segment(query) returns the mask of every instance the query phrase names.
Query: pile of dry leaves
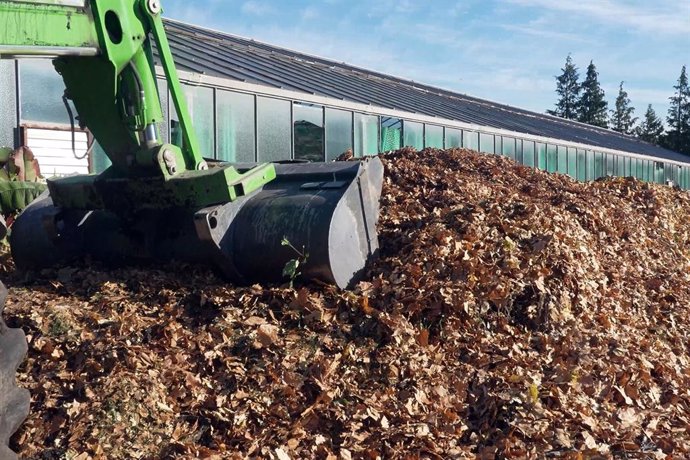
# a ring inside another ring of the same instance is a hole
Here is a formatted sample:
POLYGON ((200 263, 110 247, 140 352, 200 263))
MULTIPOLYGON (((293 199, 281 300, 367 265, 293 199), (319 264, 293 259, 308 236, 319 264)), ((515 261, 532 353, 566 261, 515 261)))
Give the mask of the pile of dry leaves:
POLYGON ((613 178, 586 184, 521 166, 507 159, 460 150, 403 150, 382 156, 387 168, 380 225, 381 257, 351 293, 315 284, 234 288, 202 268, 169 266, 159 269, 64 268, 26 278, 15 273, 5 257, 3 277, 10 289, 6 315, 10 326, 20 326, 29 334, 30 354, 18 379, 32 394, 32 413, 11 444, 26 458, 268 458, 283 459, 472 458, 681 458, 690 456, 690 199, 689 193, 632 179, 613 178))

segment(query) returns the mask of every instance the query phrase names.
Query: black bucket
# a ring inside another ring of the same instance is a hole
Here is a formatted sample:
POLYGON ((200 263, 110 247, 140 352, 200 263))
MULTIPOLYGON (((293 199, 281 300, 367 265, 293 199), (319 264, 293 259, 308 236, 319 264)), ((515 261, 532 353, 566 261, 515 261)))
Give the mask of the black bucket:
MULTIPOLYGON (((230 203, 197 210, 179 209, 139 212, 127 217, 117 216, 107 211, 87 212, 54 208, 49 196, 43 196, 25 210, 14 225, 10 241, 14 259, 18 267, 25 269, 43 268, 87 255, 110 263, 127 264, 140 259, 169 260, 173 259, 206 263, 212 261, 229 279, 238 284, 283 281, 283 269, 290 260, 302 258, 295 248, 307 258, 298 269, 301 279, 317 279, 344 288, 356 281, 379 248, 376 229, 383 178, 383 166, 378 157, 354 162, 275 164, 277 177, 261 189, 230 203), (291 246, 282 244, 286 239, 291 246)), ((235 165, 238 170, 250 169, 251 165, 235 165)))

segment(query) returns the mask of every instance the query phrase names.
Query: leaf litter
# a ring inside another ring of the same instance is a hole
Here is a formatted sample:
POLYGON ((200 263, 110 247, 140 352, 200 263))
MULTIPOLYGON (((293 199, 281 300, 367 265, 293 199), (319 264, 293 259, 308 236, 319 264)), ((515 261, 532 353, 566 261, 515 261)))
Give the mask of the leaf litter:
POLYGON ((27 276, 15 273, 9 255, 3 255, 0 270, 10 289, 5 316, 10 326, 23 328, 29 339, 29 355, 17 378, 32 394, 31 415, 11 442, 24 458, 114 459, 203 458, 341 459, 538 458, 684 458, 690 453, 690 194, 676 188, 644 183, 633 178, 609 178, 587 183, 518 165, 505 158, 458 149, 417 151, 407 148, 382 155, 386 170, 379 226, 380 258, 371 264, 365 277, 351 292, 299 279, 297 285, 233 287, 205 268, 175 265, 153 268, 107 269, 93 265, 49 270, 27 276))

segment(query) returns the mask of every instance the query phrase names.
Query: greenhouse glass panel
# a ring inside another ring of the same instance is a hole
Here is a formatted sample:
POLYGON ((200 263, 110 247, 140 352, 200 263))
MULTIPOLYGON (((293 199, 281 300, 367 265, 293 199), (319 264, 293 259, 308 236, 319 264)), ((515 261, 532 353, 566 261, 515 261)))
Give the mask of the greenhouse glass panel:
POLYGON ((654 162, 654 182, 661 184, 665 183, 664 182, 664 164, 660 162, 654 162))
POLYGON ((540 143, 536 143, 537 163, 537 167, 542 170, 546 170, 546 144, 540 143))
POLYGON ((515 158, 516 162, 523 164, 523 143, 522 139, 516 139, 515 158))
POLYGON ((100 174, 113 164, 108 157, 105 152, 98 143, 98 142, 94 140, 91 156, 91 167, 89 172, 95 174, 100 174))
POLYGON ((515 149, 516 141, 514 138, 503 136, 502 139, 502 153, 503 155, 512 159, 515 159, 515 149))
POLYGON ((664 167, 664 183, 668 182, 669 181, 673 181, 673 169, 674 169, 673 165, 669 164, 665 164, 664 167))
POLYGON ((170 116, 168 108, 168 88, 167 81, 163 79, 157 79, 156 82, 158 91, 161 96, 160 100, 163 117, 163 119, 157 124, 162 141, 166 143, 170 142, 170 135, 169 131, 170 121, 170 116))
POLYGON ((353 116, 352 112, 329 108, 325 108, 326 136, 326 157, 327 161, 333 160, 349 149, 353 149, 353 116))
POLYGON ((581 181, 586 181, 587 177, 586 170, 587 172, 586 157, 586 151, 583 149, 576 149, 577 161, 577 179, 581 181))
POLYGON ((14 129, 17 123, 16 118, 16 104, 15 69, 13 60, 0 60, 0 101, 3 101, 0 105, 0 147, 10 147, 14 148, 14 129))
POLYGON ((599 178, 605 176, 604 165, 604 154, 601 152, 595 152, 594 157, 594 172, 595 178, 599 178))
POLYGON ((575 148, 567 147, 568 157, 568 169, 567 174, 574 178, 577 178, 577 152, 575 148))
POLYGON ((568 163, 567 148, 563 146, 557 146, 558 158, 558 172, 564 174, 568 174, 568 163))
POLYGON ((532 141, 528 141, 524 140, 523 143, 523 163, 525 166, 534 167, 535 165, 535 143, 532 141))
POLYGON ((605 173, 607 176, 611 176, 615 175, 615 157, 614 155, 610 153, 606 153, 606 169, 605 173))
POLYGON ((586 150, 586 180, 591 180, 595 179, 595 171, 594 152, 590 150, 586 150))
POLYGON ((230 162, 256 162, 255 147, 255 107, 253 95, 220 90, 216 93, 218 155, 218 159, 230 162))
MULTIPOLYGON (((65 88, 62 78, 55 70, 50 60, 36 60, 26 59, 20 61, 19 68, 21 91, 21 121, 29 121, 62 124, 69 124, 70 120, 62 100, 65 88)), ((17 123, 13 120, 12 127, 17 123)))
POLYGON ((498 135, 495 135, 494 138, 495 151, 494 149, 495 154, 500 155, 502 152, 502 136, 498 135))
POLYGON ((616 175, 620 177, 625 177, 625 157, 621 156, 622 155, 617 155, 616 158, 616 175))
POLYGON ((626 156, 625 159, 625 176, 628 177, 632 176, 632 158, 626 156))
POLYGON ((355 156, 360 157, 370 155, 376 155, 379 151, 379 123, 378 116, 355 113, 354 121, 355 147, 354 152, 355 156))
POLYGON ((652 162, 648 160, 644 160, 643 171, 643 178, 645 181, 652 182, 653 180, 653 164, 652 162))
POLYGON ((478 132, 463 130, 463 147, 472 150, 479 151, 479 134, 478 132))
POLYGON ((401 148, 402 136, 402 120, 397 118, 385 117, 381 116, 381 146, 380 151, 383 152, 394 150, 401 148))
MULTIPOLYGON (((213 98, 213 89, 205 87, 193 86, 182 84, 182 88, 188 110, 201 152, 201 156, 215 158, 214 145, 214 121, 213 98)), ((170 102, 170 142, 175 145, 182 147, 183 141, 182 128, 176 111, 170 102)))
POLYGON ((293 133, 294 159, 307 160, 313 162, 321 162, 325 161, 324 131, 324 111, 322 106, 299 103, 293 103, 293 133))
POLYGON ((479 147, 479 151, 484 153, 495 154, 494 135, 490 134, 480 133, 479 147))
POLYGON ((412 147, 417 150, 422 150, 424 145, 423 132, 423 124, 415 122, 404 120, 403 123, 403 146, 408 147, 406 146, 412 147))
POLYGON ((635 159, 635 177, 642 180, 644 175, 643 171, 644 163, 643 165, 643 160, 639 159, 635 159))
POLYGON ((425 124, 425 147, 432 148, 444 148, 444 128, 440 126, 425 124))
POLYGON ((462 131, 458 129, 446 128, 445 131, 445 148, 457 148, 462 147, 462 131))
POLYGON ((264 97, 257 97, 256 101, 257 121, 257 156, 259 162, 267 162, 291 159, 291 102, 283 100, 264 97))
POLYGON ((558 172, 558 149, 556 145, 547 144, 547 171, 552 172, 558 172))

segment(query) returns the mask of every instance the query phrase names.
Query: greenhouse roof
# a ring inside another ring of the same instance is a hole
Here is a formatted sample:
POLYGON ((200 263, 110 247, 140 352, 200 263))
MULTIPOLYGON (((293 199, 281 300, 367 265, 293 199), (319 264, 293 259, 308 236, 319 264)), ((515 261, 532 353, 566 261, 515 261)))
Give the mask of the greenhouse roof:
POLYGON ((439 123, 450 120, 556 139, 662 158, 686 163, 690 161, 689 157, 617 132, 473 97, 420 83, 240 37, 172 20, 166 20, 166 29, 177 67, 181 70, 282 89, 439 118, 439 123))

